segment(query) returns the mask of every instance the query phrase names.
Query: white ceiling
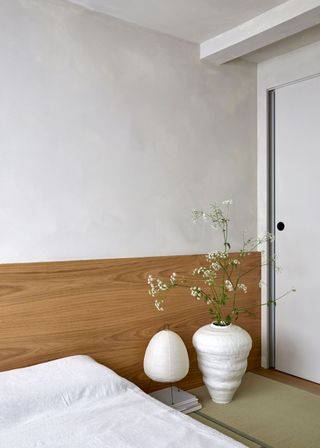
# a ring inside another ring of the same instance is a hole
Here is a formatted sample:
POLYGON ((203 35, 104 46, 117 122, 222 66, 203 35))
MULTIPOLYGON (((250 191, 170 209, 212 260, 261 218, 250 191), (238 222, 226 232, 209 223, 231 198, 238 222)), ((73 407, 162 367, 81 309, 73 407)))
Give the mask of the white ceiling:
POLYGON ((81 5, 92 10, 110 15, 144 27, 158 31, 193 42, 200 43, 240 24, 286 1, 282 0, 68 0, 74 3, 81 5))

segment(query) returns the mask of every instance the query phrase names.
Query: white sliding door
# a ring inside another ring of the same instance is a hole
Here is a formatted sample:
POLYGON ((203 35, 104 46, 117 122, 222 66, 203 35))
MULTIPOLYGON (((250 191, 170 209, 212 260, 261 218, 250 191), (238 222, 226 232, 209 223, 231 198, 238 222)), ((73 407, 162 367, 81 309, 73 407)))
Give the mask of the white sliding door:
POLYGON ((275 90, 275 185, 276 253, 279 263, 283 268, 282 272, 276 274, 275 292, 277 298, 293 286, 297 291, 277 303, 275 310, 275 369, 316 382, 320 382, 320 77, 311 78, 275 90), (284 223, 284 230, 277 229, 277 224, 280 229, 284 223))

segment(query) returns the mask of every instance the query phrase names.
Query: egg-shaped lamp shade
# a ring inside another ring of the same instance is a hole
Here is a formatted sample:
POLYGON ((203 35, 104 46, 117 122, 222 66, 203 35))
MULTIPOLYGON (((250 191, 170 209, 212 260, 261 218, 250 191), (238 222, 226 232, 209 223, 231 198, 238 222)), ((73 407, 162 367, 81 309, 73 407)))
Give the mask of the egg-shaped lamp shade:
POLYGON ((171 383, 179 381, 186 376, 189 370, 189 359, 186 347, 180 336, 171 330, 162 330, 154 335, 150 341, 147 347, 144 358, 144 371, 147 376, 154 381, 171 383))

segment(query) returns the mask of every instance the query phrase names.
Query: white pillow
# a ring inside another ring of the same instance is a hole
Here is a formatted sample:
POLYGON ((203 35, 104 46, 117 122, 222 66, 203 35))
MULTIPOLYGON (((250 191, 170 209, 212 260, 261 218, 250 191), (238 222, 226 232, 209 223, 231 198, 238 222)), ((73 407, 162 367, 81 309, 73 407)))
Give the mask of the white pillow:
POLYGON ((54 410, 66 408, 79 402, 96 400, 106 398, 122 392, 130 388, 136 388, 133 384, 118 375, 110 369, 98 363, 88 356, 72 356, 20 369, 0 372, 0 429, 24 421, 33 419, 40 415, 48 414, 54 410))

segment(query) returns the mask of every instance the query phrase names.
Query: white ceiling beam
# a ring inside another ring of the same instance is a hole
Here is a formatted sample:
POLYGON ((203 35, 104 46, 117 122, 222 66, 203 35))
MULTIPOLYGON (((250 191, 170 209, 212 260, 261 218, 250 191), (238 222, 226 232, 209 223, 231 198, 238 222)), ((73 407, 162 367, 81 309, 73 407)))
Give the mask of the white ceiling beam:
POLYGON ((217 64, 222 64, 297 33, 320 23, 320 0, 290 0, 272 9, 240 25, 210 39, 200 44, 200 60, 209 60, 217 64))

